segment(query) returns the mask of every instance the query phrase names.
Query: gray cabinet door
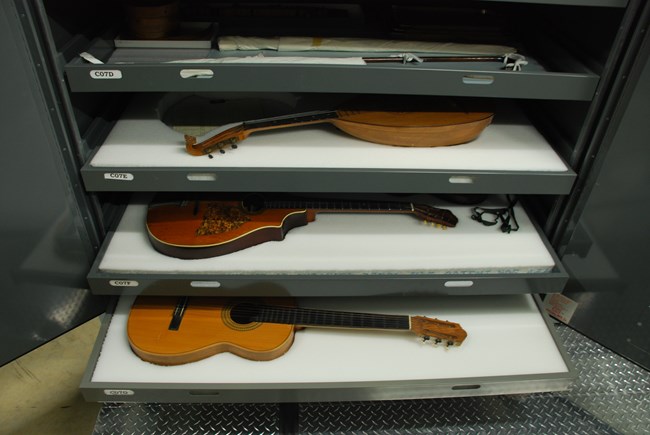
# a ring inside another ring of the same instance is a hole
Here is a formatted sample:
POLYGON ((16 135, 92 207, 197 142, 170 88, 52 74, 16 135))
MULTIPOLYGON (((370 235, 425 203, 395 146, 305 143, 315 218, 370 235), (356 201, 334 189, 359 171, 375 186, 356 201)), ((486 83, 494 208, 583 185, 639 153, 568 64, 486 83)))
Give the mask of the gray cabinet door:
POLYGON ((92 219, 84 212, 75 187, 79 185, 73 171, 67 171, 65 138, 57 130, 56 118, 57 108, 55 96, 42 87, 45 63, 30 56, 28 47, 29 41, 22 32, 25 19, 8 2, 0 4, 0 44, 3 61, 0 71, 0 174, 0 196, 2 203, 0 210, 0 366, 8 362, 106 310, 106 299, 90 295, 86 280, 86 274, 95 255, 95 236, 91 226, 84 223, 92 219))
MULTIPOLYGON (((648 289, 648 261, 650 257, 650 231, 647 226, 650 213, 650 96, 650 37, 645 34, 636 53, 628 53, 635 60, 630 69, 622 72, 620 78, 623 82, 621 97, 612 113, 611 122, 602 136, 602 142, 591 171, 584 183, 584 191, 573 217, 575 229, 561 258, 571 277, 564 294, 577 304, 569 303, 573 312, 569 324, 596 341, 645 367, 650 369, 650 293, 648 289)), ((647 28, 650 15, 650 8, 646 6, 641 28, 647 28)))

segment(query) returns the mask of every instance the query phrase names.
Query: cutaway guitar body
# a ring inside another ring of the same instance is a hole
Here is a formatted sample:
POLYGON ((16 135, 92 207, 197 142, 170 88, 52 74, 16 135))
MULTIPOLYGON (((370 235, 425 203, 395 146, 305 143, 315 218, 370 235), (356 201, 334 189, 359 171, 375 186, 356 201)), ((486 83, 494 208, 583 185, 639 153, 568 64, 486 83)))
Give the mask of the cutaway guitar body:
POLYGON ((182 204, 159 204, 150 206, 147 215, 147 227, 149 238, 154 248, 163 254, 178 258, 193 259, 219 256, 238 251, 264 242, 282 240, 290 229, 305 225, 316 218, 305 209, 294 208, 268 209, 258 213, 250 213, 243 209, 239 201, 199 201, 182 204))

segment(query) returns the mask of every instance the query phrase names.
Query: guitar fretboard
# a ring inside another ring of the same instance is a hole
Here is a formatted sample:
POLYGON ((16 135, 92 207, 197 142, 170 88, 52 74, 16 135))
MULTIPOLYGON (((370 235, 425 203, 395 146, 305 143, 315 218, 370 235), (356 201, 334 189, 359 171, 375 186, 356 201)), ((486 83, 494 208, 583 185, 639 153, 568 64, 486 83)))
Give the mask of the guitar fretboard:
POLYGON ((343 312, 293 307, 289 307, 243 303, 232 308, 231 317, 236 320, 254 322, 289 324, 301 326, 314 326, 343 328, 366 329, 409 330, 410 326, 409 315, 390 315, 366 313, 343 312))
POLYGON ((400 202, 368 201, 355 201, 335 200, 317 201, 319 200, 297 201, 285 201, 287 200, 275 201, 265 201, 264 205, 266 208, 279 209, 285 208, 290 209, 295 208, 328 211, 366 211, 409 212, 414 210, 413 204, 400 202))

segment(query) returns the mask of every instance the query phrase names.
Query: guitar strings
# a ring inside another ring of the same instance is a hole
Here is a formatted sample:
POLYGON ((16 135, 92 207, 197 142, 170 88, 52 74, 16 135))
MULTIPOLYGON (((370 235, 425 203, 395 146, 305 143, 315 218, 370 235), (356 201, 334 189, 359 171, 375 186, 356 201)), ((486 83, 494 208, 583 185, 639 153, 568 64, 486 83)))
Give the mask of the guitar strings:
POLYGON ((293 201, 289 200, 270 200, 265 202, 266 208, 302 208, 326 210, 370 211, 401 212, 414 214, 442 225, 455 226, 455 216, 448 210, 424 204, 417 204, 409 202, 379 201, 328 200, 320 201, 311 200, 301 201, 297 200, 293 201))
POLYGON ((235 305, 236 312, 248 317, 253 321, 264 321, 268 323, 299 324, 309 325, 313 324, 343 326, 354 326, 364 328, 409 329, 409 315, 389 315, 369 313, 362 313, 344 312, 293 307, 243 303, 235 305))

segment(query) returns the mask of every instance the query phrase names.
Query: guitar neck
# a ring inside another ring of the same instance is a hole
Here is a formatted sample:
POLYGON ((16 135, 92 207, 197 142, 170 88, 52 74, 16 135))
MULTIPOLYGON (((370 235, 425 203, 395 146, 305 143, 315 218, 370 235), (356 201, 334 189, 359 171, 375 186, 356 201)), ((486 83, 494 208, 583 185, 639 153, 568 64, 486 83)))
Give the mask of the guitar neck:
POLYGON ((409 213, 413 211, 414 207, 412 203, 402 202, 370 201, 327 200, 308 200, 302 201, 298 200, 294 201, 280 200, 271 200, 264 203, 266 208, 279 209, 285 208, 288 209, 305 209, 317 212, 365 212, 376 213, 380 212, 395 213, 409 213))
POLYGON ((250 321, 256 322, 288 324, 299 326, 359 329, 400 330, 405 331, 410 331, 410 315, 391 315, 334 311, 280 306, 248 304, 242 304, 233 309, 233 317, 242 313, 249 316, 250 321))
POLYGON ((381 201, 327 200, 305 200, 267 199, 257 196, 252 196, 242 202, 243 208, 251 212, 259 211, 265 209, 300 209, 305 210, 312 216, 319 212, 354 213, 392 213, 411 214, 425 221, 446 227, 454 227, 458 220, 449 210, 437 208, 432 206, 405 202, 381 201))

